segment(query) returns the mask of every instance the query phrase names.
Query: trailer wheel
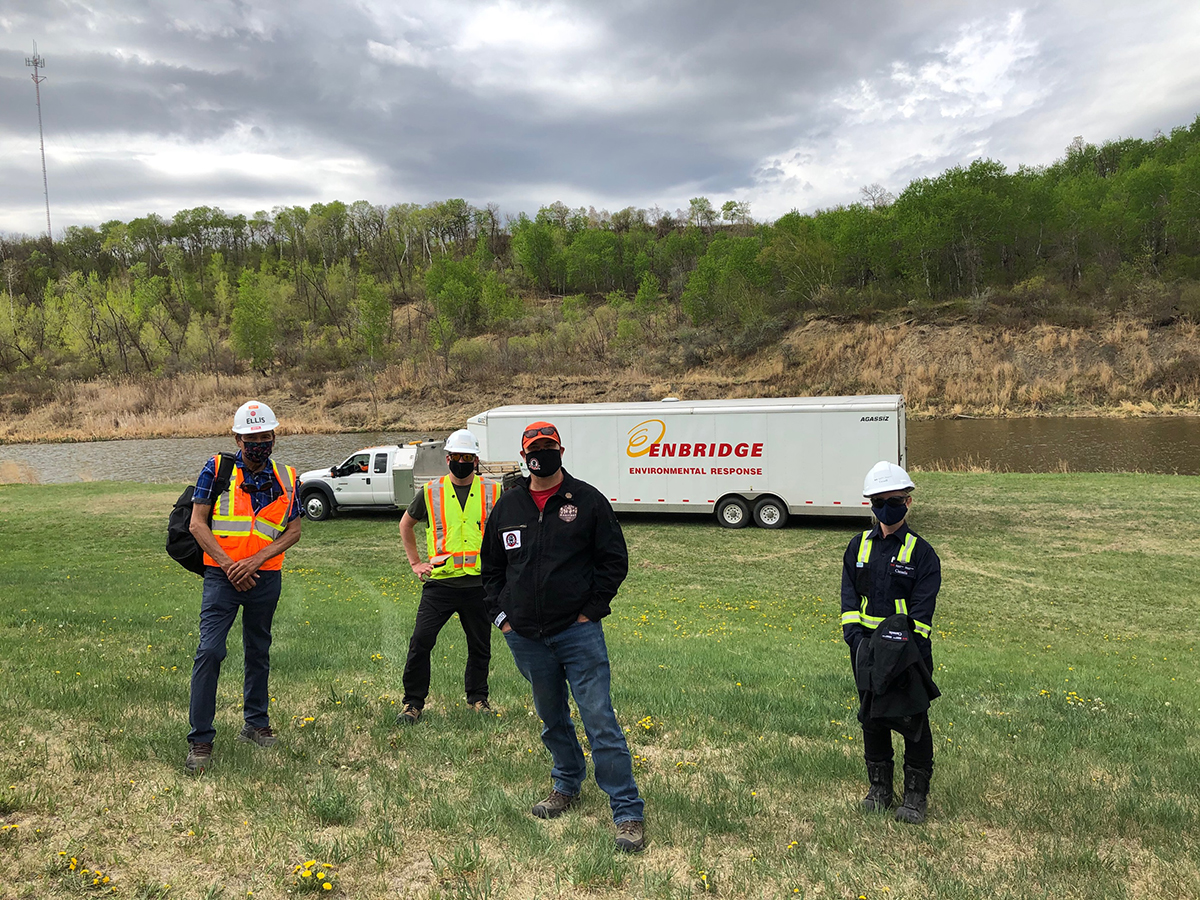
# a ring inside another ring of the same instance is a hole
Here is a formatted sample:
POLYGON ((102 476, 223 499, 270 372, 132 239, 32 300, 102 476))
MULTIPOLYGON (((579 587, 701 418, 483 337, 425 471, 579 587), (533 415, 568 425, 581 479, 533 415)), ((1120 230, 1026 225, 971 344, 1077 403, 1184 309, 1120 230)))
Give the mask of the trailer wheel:
POLYGON ((320 521, 329 518, 332 512, 332 504, 321 490, 312 490, 303 497, 304 512, 306 516, 313 521, 320 521))
POLYGON ((745 500, 739 496, 731 496, 720 501, 715 509, 718 522, 722 527, 733 529, 746 527, 750 522, 750 510, 745 500))
POLYGON ((784 527, 788 519, 788 510, 786 504, 778 498, 767 496, 758 500, 753 510, 754 522, 759 527, 769 529, 778 529, 784 527))

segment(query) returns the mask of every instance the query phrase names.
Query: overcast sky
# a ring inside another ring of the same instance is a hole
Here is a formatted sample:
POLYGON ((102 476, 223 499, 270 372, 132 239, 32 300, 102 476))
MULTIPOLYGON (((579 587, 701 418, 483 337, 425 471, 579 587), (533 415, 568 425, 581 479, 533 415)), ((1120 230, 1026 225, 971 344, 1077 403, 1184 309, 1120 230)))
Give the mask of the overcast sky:
POLYGON ((579 0, 541 3, 384 0, 0 0, 0 231, 36 233, 45 229, 34 89, 24 62, 36 40, 46 64, 42 95, 53 229, 211 204, 235 213, 329 200, 421 203, 455 197, 529 214, 552 201, 601 208, 685 206, 693 196, 749 201, 758 219, 856 201, 863 184, 880 183, 897 194, 911 180, 986 155, 1010 166, 1051 163, 1077 134, 1095 142, 1189 124, 1200 112, 1200 3, 1183 0, 1057 0, 1009 5, 949 0, 579 0))

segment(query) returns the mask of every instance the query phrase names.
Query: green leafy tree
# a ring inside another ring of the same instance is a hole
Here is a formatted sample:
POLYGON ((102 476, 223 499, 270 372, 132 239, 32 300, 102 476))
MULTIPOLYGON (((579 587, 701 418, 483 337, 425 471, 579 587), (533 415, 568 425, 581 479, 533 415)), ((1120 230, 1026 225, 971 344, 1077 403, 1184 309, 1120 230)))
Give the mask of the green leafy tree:
POLYGON ((357 335, 369 362, 374 365, 382 361, 390 323, 391 305, 385 293, 371 275, 360 274, 357 281, 356 310, 357 335))
POLYGON ((641 279, 634 301, 634 308, 640 315, 648 315, 656 311, 661 306, 661 285, 658 278, 652 272, 646 272, 641 279))
POLYGON ((822 236, 813 218, 794 212, 786 215, 776 222, 770 233, 769 242, 759 257, 772 273, 782 293, 794 303, 807 304, 825 287, 833 284, 837 271, 838 256, 834 244, 822 236))
POLYGON ((711 242, 688 281, 682 297, 682 308, 695 325, 745 323, 761 315, 765 290, 771 273, 758 259, 763 245, 758 237, 733 238, 722 232, 711 242))
POLYGON ((690 199, 687 217, 687 223, 710 231, 718 219, 717 213, 709 199, 705 197, 699 197, 690 199))
POLYGON ((271 302, 264 281, 267 277, 247 269, 239 277, 236 297, 232 314, 232 339, 234 347, 240 358, 248 360, 253 368, 264 374, 275 358, 275 327, 271 302))
POLYGON ((523 304, 520 297, 513 292, 496 271, 490 271, 484 278, 481 290, 481 299, 483 310, 487 324, 492 327, 501 327, 520 317, 523 312, 523 304))

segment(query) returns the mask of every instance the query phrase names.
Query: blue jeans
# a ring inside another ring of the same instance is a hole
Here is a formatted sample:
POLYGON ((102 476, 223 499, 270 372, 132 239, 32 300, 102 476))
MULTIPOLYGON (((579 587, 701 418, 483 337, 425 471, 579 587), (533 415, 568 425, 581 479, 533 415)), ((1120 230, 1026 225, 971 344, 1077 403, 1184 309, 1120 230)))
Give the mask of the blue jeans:
POLYGON ((537 640, 526 638, 511 630, 504 634, 519 671, 531 684, 535 708, 543 723, 542 739, 553 760, 552 777, 555 791, 572 796, 579 794, 587 773, 585 758, 569 713, 568 686, 575 698, 591 748, 596 784, 609 795, 614 823, 643 819, 643 804, 633 777, 631 755, 613 708, 610 693, 610 667, 602 626, 597 622, 575 623, 559 634, 537 640))
POLYGON ((272 619, 280 596, 281 571, 259 571, 257 585, 244 592, 237 591, 219 567, 208 566, 205 570, 200 617, 200 637, 192 674, 189 717, 191 726, 187 741, 212 743, 216 734, 214 726, 217 684, 222 662, 226 656, 226 639, 240 608, 242 612, 244 655, 244 716, 246 724, 261 728, 269 725, 269 697, 268 682, 272 619))

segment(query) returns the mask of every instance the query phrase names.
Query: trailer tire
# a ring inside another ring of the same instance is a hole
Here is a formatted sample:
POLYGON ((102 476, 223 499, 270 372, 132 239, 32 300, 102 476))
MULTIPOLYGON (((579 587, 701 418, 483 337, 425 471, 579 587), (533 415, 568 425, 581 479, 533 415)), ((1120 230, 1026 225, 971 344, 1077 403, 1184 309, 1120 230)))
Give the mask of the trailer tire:
POLYGON ((321 521, 330 518, 333 512, 333 502, 321 489, 314 489, 305 493, 302 497, 302 504, 305 516, 314 521, 321 521))
POLYGON ((787 506, 781 499, 771 496, 766 496, 759 499, 754 507, 753 516, 755 524, 759 527, 767 529, 778 529, 785 526, 789 515, 787 506))
POLYGON ((750 524, 751 515, 749 506, 742 497, 735 495, 723 499, 717 504, 716 513, 718 523, 723 527, 733 529, 743 528, 750 524))

